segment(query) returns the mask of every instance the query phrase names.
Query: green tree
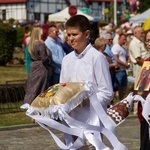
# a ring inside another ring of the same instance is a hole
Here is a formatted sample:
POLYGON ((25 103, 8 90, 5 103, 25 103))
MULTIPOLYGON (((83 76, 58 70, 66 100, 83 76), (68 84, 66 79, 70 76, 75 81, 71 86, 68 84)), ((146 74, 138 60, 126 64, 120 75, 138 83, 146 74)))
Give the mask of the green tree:
MULTIPOLYGON (((110 9, 109 14, 109 22, 112 22, 110 21, 114 20, 114 2, 111 2, 110 4, 109 11, 110 9)), ((121 15, 119 14, 117 14, 117 25, 118 27, 121 23, 122 25, 121 19, 121 15)), ((117 2, 117 10, 120 10, 121 12, 121 9, 119 5, 118 4, 117 2)))
POLYGON ((138 12, 141 13, 150 8, 150 0, 140 0, 140 3, 138 12))
POLYGON ((109 17, 114 20, 114 2, 111 2, 110 4, 109 13, 109 17))
POLYGON ((0 45, 0 66, 3 66, 13 58, 13 55, 14 47, 16 44, 16 28, 15 30, 12 26, 4 24, 1 24, 0 27, 0 42, 1 40, 0 45))

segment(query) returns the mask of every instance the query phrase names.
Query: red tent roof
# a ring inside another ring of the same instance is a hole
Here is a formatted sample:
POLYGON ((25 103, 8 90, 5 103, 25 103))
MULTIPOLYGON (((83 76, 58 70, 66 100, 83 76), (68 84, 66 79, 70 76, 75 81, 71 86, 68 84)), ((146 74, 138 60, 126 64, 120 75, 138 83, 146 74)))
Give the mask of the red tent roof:
POLYGON ((18 3, 25 3, 29 0, 0 0, 0 4, 5 4, 18 3))

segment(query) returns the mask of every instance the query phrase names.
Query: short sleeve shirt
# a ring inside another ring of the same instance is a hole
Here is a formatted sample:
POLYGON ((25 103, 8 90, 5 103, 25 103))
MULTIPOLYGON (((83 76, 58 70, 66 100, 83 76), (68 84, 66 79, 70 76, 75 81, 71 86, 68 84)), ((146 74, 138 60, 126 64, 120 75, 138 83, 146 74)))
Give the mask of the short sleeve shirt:
POLYGON ((145 47, 143 41, 142 43, 139 39, 138 40, 135 36, 131 42, 130 41, 129 48, 129 54, 131 61, 131 62, 136 63, 137 63, 136 58, 140 57, 144 59, 148 57, 149 56, 148 52, 145 47))
MULTIPOLYGON (((118 45, 120 44, 116 44, 112 47, 112 51, 114 55, 118 55, 120 60, 124 62, 126 62, 126 59, 128 56, 127 50, 122 46, 118 45)), ((126 70, 126 68, 122 65, 119 64, 121 70, 126 70)))

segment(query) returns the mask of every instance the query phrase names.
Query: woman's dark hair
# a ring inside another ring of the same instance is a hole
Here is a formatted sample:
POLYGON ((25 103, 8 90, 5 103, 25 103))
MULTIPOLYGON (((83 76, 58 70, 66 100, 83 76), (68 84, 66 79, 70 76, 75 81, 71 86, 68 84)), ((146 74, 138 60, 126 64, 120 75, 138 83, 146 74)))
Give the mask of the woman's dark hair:
POLYGON ((78 27, 81 32, 86 32, 84 31, 90 30, 90 25, 89 21, 85 16, 81 15, 76 15, 72 17, 66 22, 65 26, 67 30, 68 27, 78 27))

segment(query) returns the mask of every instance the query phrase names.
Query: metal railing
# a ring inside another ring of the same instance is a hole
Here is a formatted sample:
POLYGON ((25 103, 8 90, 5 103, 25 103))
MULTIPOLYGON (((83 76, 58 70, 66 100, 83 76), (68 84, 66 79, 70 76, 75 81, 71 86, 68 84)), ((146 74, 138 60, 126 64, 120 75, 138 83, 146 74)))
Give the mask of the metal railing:
POLYGON ((26 80, 14 80, 12 81, 7 81, 6 84, 0 85, 0 113, 6 113, 22 111, 22 109, 20 109, 20 107, 23 103, 24 96, 25 94, 25 90, 26 80))

